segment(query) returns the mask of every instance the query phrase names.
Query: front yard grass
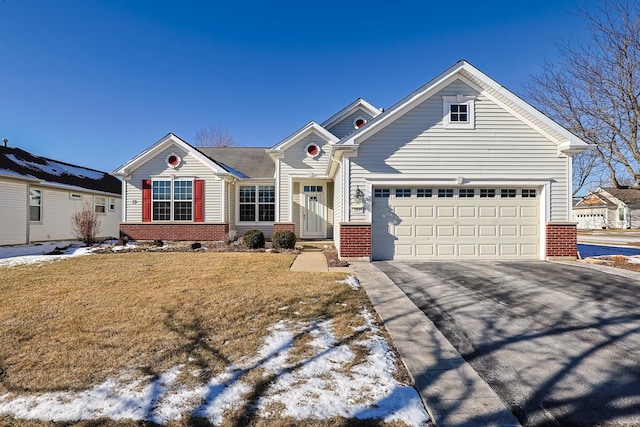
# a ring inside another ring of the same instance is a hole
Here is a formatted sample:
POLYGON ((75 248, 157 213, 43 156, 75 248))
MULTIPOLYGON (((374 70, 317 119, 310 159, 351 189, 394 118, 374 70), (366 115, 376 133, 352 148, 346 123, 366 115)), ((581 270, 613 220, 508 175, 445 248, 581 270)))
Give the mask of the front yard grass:
MULTIPOLYGON (((288 269, 295 255, 258 253, 142 253, 92 255, 38 265, 28 265, 0 269, 0 393, 27 394, 88 389, 124 372, 132 372, 154 378, 176 366, 182 366, 179 376, 182 384, 203 383, 242 360, 256 355, 272 327, 283 320, 305 324, 331 320, 334 334, 340 343, 349 343, 364 339, 368 333, 362 313, 363 307, 374 313, 362 288, 356 291, 338 280, 345 279, 345 274, 295 273, 288 269)), ((309 337, 302 333, 295 336, 289 363, 303 362, 310 349, 309 337)), ((226 425, 260 424, 259 420, 251 419, 251 408, 245 407, 224 419, 226 425)), ((244 381, 256 388, 265 387, 260 368, 245 375, 244 381)), ((341 425, 341 420, 314 420, 309 425, 341 425)), ((406 383, 409 377, 401 366, 397 366, 397 378, 406 383)), ((382 425, 379 419, 370 425, 382 425)))

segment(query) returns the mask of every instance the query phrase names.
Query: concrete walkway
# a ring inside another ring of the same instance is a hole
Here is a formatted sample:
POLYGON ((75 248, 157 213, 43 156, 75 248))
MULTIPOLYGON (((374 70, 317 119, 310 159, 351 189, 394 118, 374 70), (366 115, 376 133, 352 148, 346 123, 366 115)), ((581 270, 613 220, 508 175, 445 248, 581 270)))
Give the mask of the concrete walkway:
POLYGON ((322 251, 322 249, 304 246, 302 251, 296 258, 290 268, 291 271, 302 272, 331 272, 350 273, 353 271, 348 267, 328 267, 325 255, 322 251))
POLYGON ((435 326, 391 280, 371 263, 351 263, 351 269, 361 283, 391 336, 407 369, 413 378, 416 386, 435 425, 440 426, 472 427, 479 426, 520 426, 519 422, 506 408, 495 393, 460 355, 435 326))

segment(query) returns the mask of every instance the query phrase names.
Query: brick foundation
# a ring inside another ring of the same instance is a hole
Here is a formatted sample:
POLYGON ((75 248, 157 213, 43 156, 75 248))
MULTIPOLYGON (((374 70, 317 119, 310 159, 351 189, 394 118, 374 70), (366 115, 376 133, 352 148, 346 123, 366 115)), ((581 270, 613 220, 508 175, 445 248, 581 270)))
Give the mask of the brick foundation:
POLYGON ((274 223, 273 228, 273 233, 274 233, 281 230, 288 230, 294 233, 295 235, 295 223, 291 223, 287 222, 287 223, 282 222, 280 223, 274 223))
POLYGON ((340 223, 340 242, 339 255, 341 259, 362 260, 371 261, 371 223, 365 222, 347 222, 345 223, 340 223))
POLYGON ((546 223, 546 256, 547 260, 575 260, 577 257, 577 224, 573 222, 560 222, 556 223, 546 223))
POLYGON ((229 230, 229 225, 226 223, 198 223, 172 224, 138 223, 134 224, 126 223, 120 223, 120 233, 122 237, 127 237, 134 240, 157 240, 155 239, 178 241, 223 241, 229 230))

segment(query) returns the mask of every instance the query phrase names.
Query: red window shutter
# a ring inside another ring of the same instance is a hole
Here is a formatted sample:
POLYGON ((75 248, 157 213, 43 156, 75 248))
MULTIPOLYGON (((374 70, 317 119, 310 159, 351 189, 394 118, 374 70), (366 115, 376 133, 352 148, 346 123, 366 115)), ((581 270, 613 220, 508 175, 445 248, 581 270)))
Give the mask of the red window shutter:
POLYGON ((142 222, 151 222, 152 201, 151 194, 151 188, 152 184, 150 179, 148 180, 143 180, 142 189, 142 222))
POLYGON ((204 222, 204 180, 194 180, 194 222, 204 222))

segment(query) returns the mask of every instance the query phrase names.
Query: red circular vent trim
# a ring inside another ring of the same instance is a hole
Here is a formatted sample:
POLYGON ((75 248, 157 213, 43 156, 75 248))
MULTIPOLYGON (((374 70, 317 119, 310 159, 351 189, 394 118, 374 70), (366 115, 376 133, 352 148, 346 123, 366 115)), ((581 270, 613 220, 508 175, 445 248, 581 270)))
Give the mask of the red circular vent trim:
POLYGON ((321 148, 315 143, 309 143, 305 148, 306 157, 315 158, 319 156, 321 152, 321 148))

